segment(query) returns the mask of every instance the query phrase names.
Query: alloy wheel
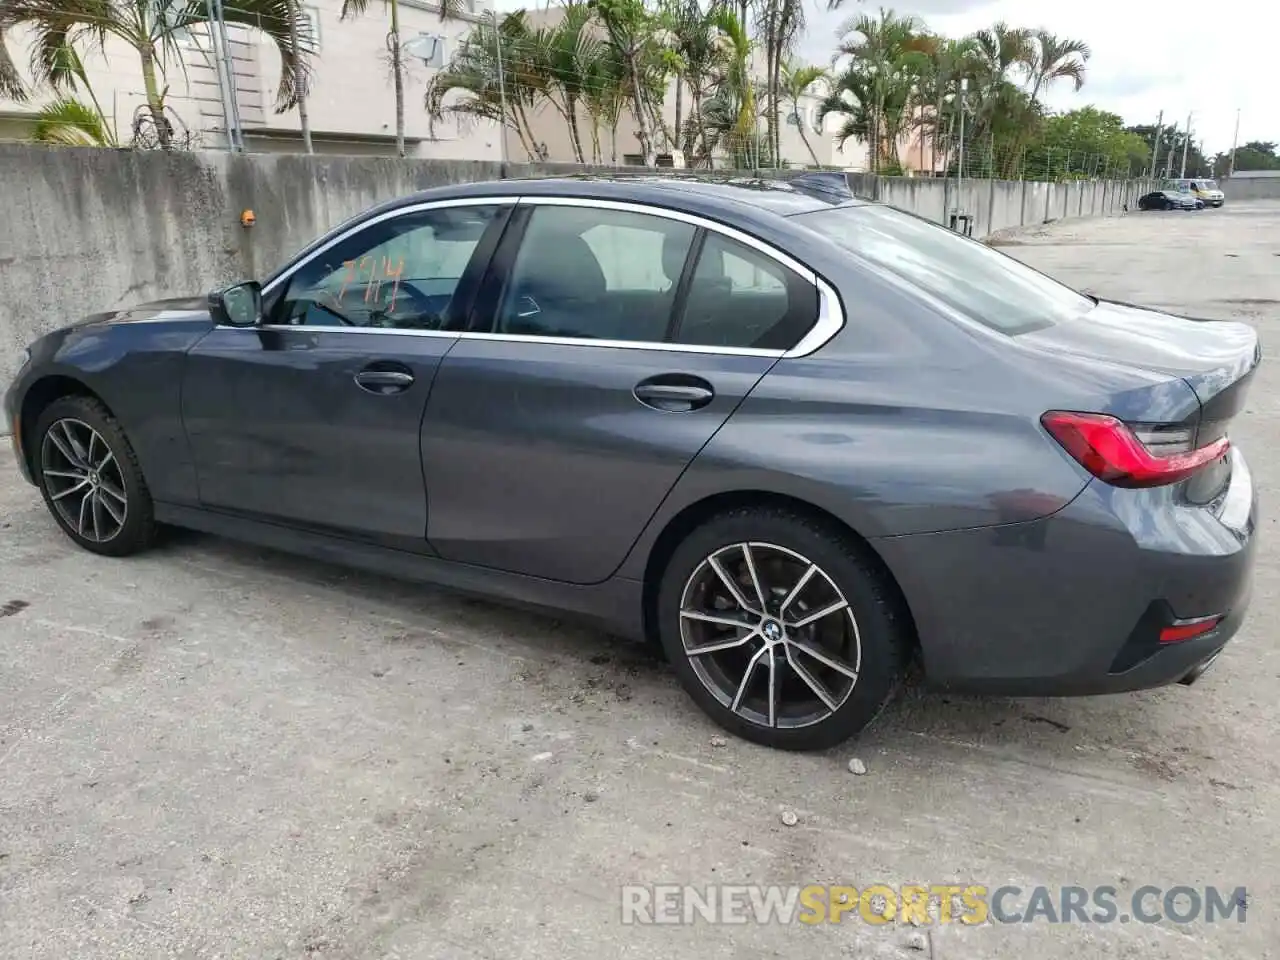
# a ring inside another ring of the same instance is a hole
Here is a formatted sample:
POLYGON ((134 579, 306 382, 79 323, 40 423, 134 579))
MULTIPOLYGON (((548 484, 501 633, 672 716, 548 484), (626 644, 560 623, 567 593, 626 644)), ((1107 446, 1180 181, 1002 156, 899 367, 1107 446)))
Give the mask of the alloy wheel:
POLYGON ((743 542, 720 548, 702 560, 685 583, 680 606, 680 634, 686 656, 699 679, 721 704, 752 724, 770 728, 797 728, 819 723, 838 711, 854 690, 861 664, 861 643, 856 619, 842 591, 822 568, 795 551, 767 542, 743 542))
POLYGON ((107 543, 120 534, 128 517, 128 501, 122 470, 114 454, 102 436, 88 424, 74 418, 63 418, 52 423, 44 435, 41 448, 41 467, 49 500, 66 526, 83 539, 97 543, 107 543))

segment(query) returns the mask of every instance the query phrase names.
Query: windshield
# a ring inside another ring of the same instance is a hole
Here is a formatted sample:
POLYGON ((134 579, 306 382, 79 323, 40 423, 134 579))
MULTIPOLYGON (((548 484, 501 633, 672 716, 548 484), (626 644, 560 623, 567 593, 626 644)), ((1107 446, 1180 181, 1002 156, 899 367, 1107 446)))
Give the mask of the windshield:
POLYGON ((826 209, 794 218, 878 267, 893 273, 967 318, 1010 336, 1080 317, 1094 306, 1094 301, 1064 285, 979 242, 970 240, 934 223, 879 205, 826 209))
POLYGON ((1202 182, 1202 187, 1205 189, 1209 189, 1211 190, 1218 189, 1218 186, 1215 180, 1206 180, 1202 182))

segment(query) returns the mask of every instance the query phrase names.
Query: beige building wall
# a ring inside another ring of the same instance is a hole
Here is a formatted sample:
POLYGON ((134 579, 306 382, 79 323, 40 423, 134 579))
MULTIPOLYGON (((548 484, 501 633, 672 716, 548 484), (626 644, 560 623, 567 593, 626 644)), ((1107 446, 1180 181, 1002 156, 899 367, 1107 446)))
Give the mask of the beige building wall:
MULTIPOLYGON (((307 108, 317 153, 394 155, 395 144, 395 105, 386 39, 389 22, 385 6, 374 2, 364 16, 344 21, 340 17, 342 0, 314 0, 303 4, 312 21, 317 47, 307 108)), ((436 5, 417 0, 399 0, 402 40, 405 45, 405 126, 408 155, 426 158, 498 160, 502 147, 497 123, 447 119, 433 127, 422 105, 428 79, 447 61, 461 40, 492 8, 492 0, 469 0, 470 10, 461 17, 441 21, 436 5)), ((272 42, 259 32, 228 25, 238 106, 247 149, 252 152, 300 150, 300 121, 296 109, 279 115, 274 109, 281 62, 272 42)), ((183 63, 168 63, 164 81, 169 87, 167 103, 203 149, 226 148, 226 128, 209 31, 197 27, 181 40, 183 63)), ((123 143, 130 142, 132 117, 146 99, 137 52, 119 40, 109 39, 103 50, 84 57, 93 90, 123 143)), ((52 91, 40 88, 26 105, 0 98, 0 139, 23 139, 30 135, 30 118, 40 106, 56 98, 52 91)), ((29 33, 20 30, 10 33, 7 46, 24 70, 29 56, 29 33)))

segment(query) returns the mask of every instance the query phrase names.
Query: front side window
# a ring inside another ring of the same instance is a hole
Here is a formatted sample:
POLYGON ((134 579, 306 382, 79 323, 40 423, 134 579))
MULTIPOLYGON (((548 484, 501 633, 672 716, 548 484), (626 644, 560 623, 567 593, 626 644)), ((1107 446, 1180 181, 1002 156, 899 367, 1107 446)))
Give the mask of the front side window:
POLYGON ((687 223, 653 215, 586 207, 546 205, 533 209, 499 308, 496 331, 511 334, 626 341, 662 342, 668 334, 678 285, 697 229, 687 223))
POLYGON ((273 322, 286 325, 370 327, 439 330, 457 323, 454 295, 483 234, 495 221, 502 208, 495 206, 464 206, 407 213, 373 225, 325 250, 294 273, 273 315, 273 322))
POLYGON ((1072 289, 979 242, 970 240, 934 223, 878 204, 822 210, 794 218, 879 268, 898 276, 968 319, 1010 336, 1082 317, 1095 302, 1072 289))

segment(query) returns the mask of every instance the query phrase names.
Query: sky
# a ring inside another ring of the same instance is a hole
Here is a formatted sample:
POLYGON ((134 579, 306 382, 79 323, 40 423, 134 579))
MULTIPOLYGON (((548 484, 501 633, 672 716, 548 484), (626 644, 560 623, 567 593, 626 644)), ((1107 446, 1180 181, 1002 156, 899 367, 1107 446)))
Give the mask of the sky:
MULTIPOLYGON (((1003 20, 1014 26, 1039 27, 1086 42, 1093 48, 1084 88, 1076 94, 1068 82, 1052 88, 1046 99, 1051 108, 1065 110, 1090 104, 1121 115, 1127 124, 1154 124, 1163 109, 1165 125, 1176 122, 1183 131, 1190 111, 1194 138, 1209 155, 1230 149, 1239 109, 1239 143, 1257 140, 1280 142, 1280 101, 1275 59, 1260 54, 1280 33, 1280 6, 1267 0, 1248 0, 1228 7, 1198 2, 1161 6, 1154 0, 906 0, 883 4, 900 14, 917 14, 934 30, 958 37, 1003 20), (1241 40, 1255 36, 1256 44, 1241 40)), ((880 6, 873 0, 846 0, 837 11, 827 11, 826 0, 806 0, 808 27, 799 52, 809 62, 826 65, 835 49, 840 24, 863 12, 875 14, 880 6)), ((508 10, 527 5, 545 6, 545 0, 497 0, 498 9, 508 10)))

